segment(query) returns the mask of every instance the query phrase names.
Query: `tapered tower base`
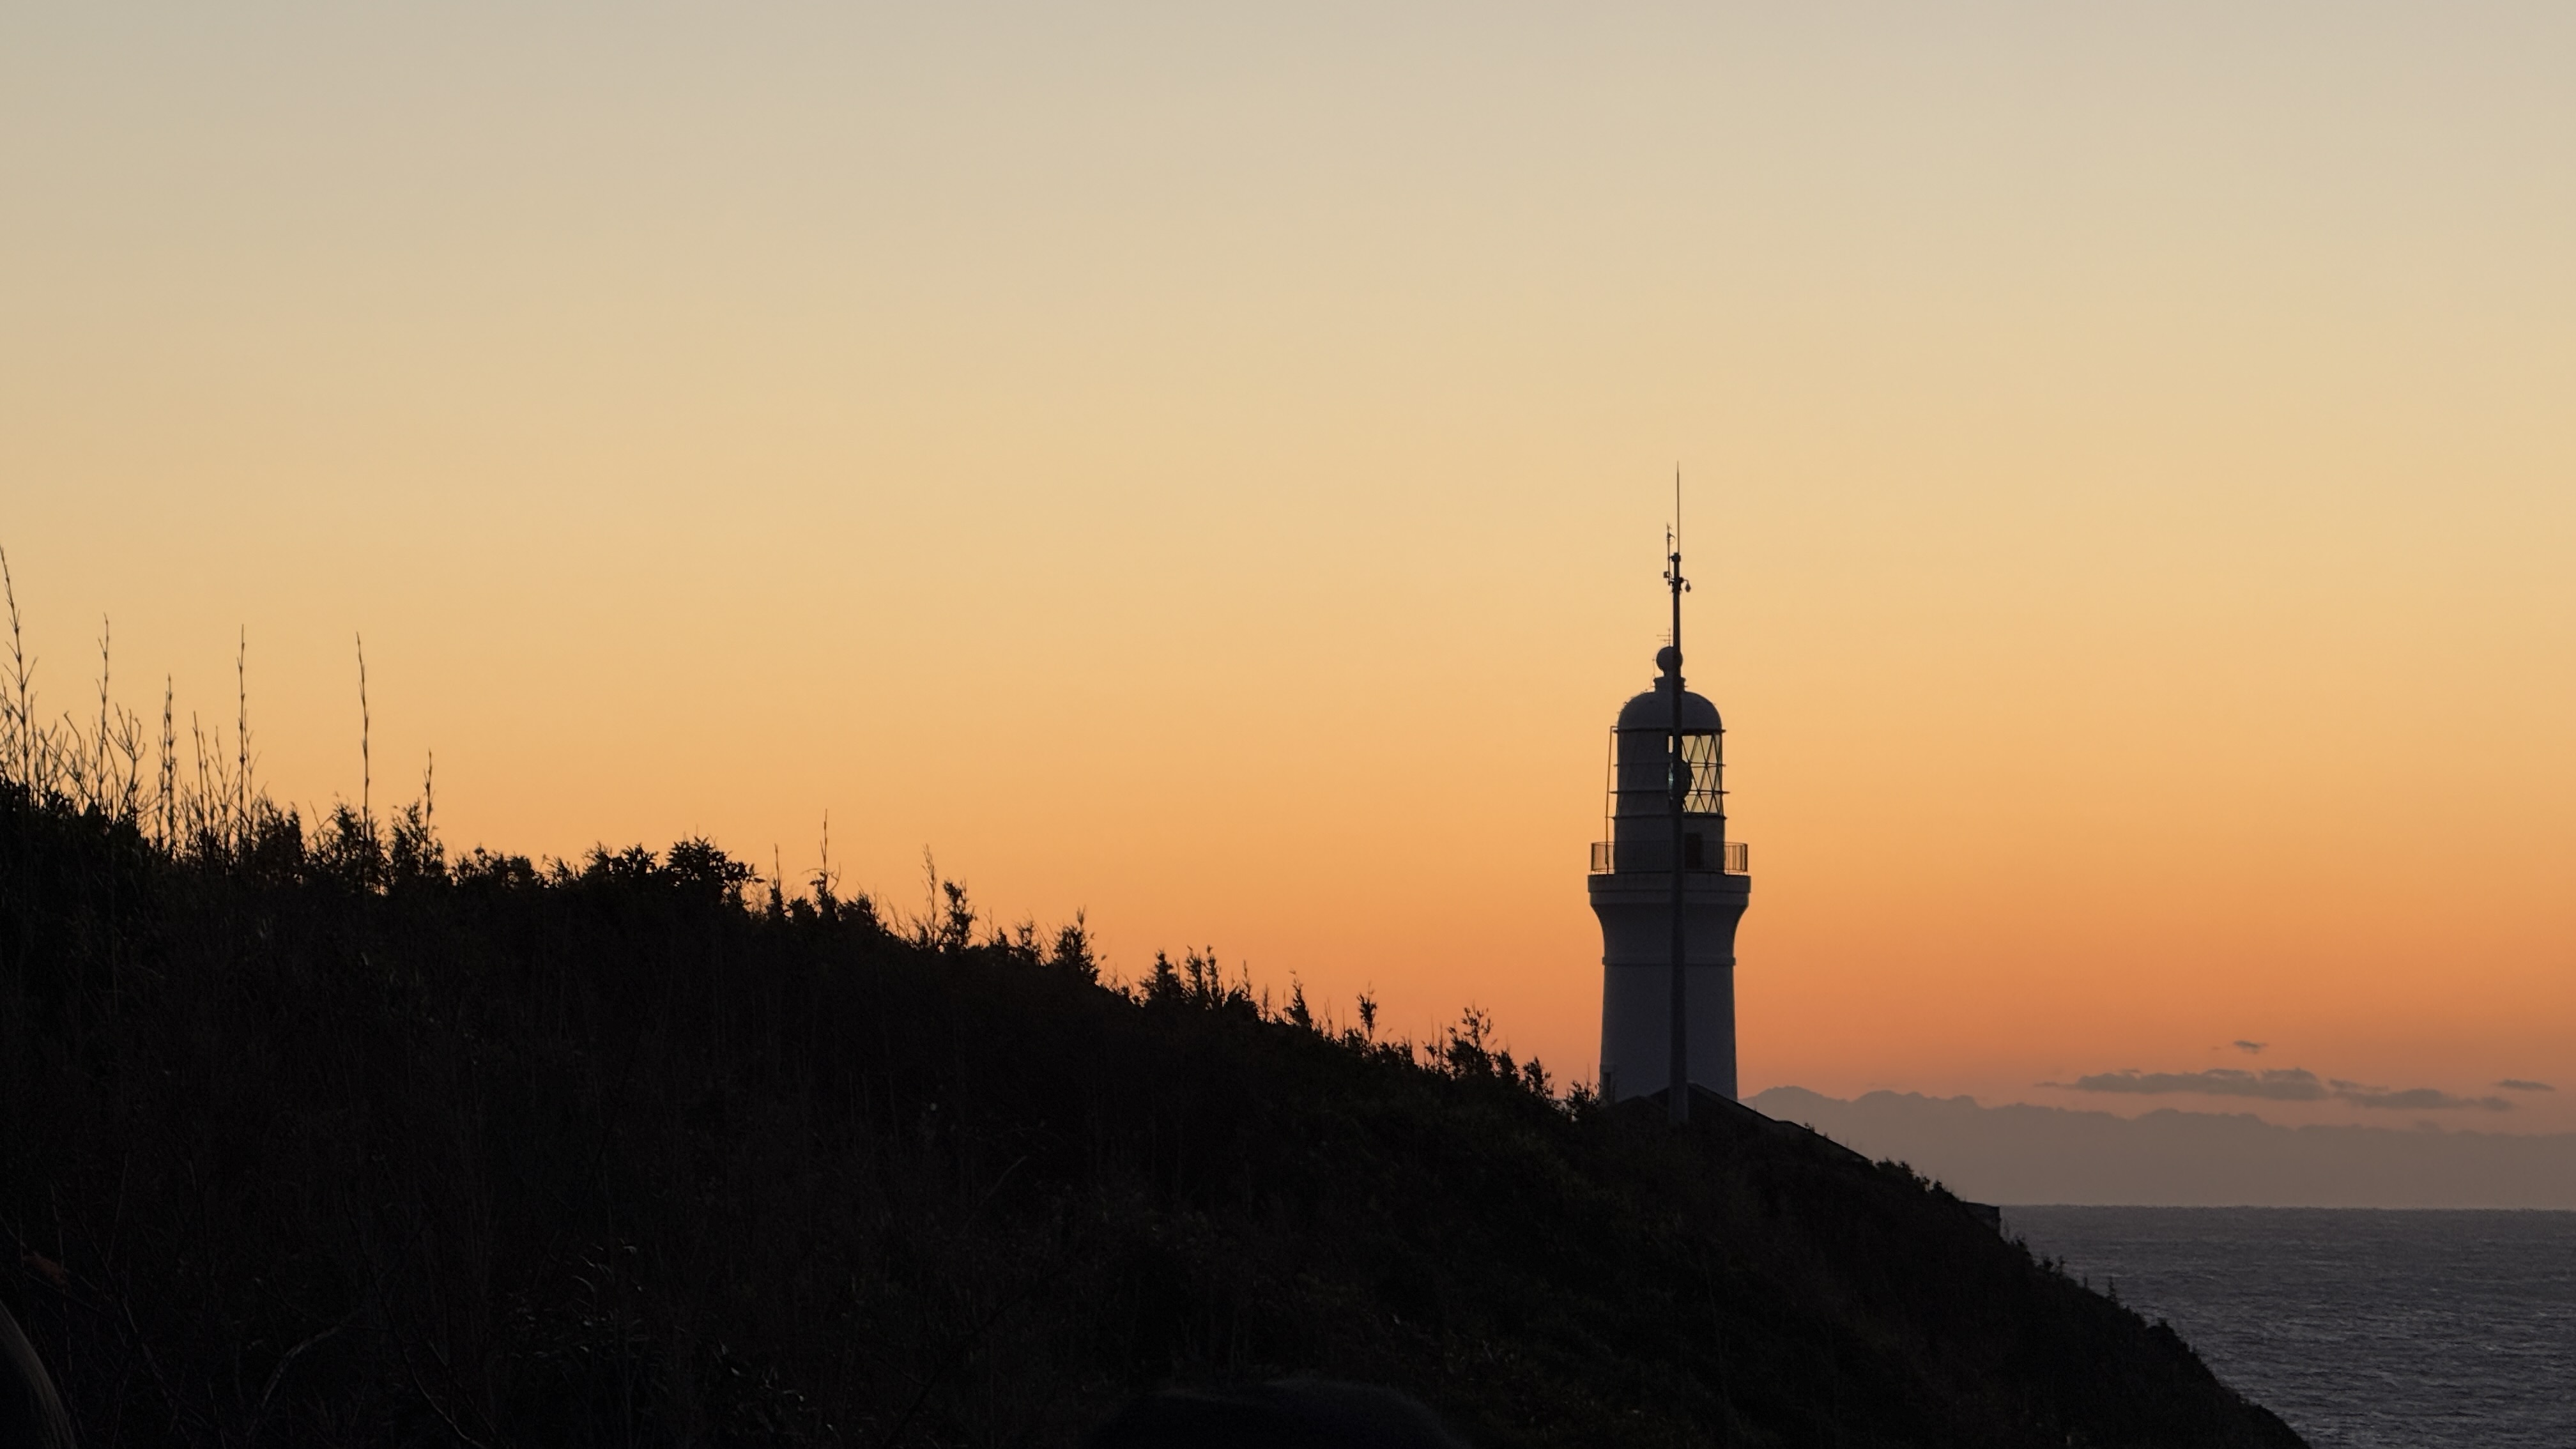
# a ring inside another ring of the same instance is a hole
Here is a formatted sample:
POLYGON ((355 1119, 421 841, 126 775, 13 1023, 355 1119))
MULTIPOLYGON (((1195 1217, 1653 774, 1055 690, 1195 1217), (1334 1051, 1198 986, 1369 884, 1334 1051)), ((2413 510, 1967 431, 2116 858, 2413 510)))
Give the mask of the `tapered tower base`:
MULTIPOLYGON (((1589 897, 1604 934, 1604 979, 1600 1079, 1602 1095, 1611 1102, 1664 1091, 1670 1083, 1671 875, 1660 870, 1593 874, 1589 879, 1589 897)), ((1685 870, 1685 1009, 1689 1048, 1688 1081, 1732 1100, 1738 1096, 1734 996, 1735 932, 1749 900, 1749 875, 1685 870)))

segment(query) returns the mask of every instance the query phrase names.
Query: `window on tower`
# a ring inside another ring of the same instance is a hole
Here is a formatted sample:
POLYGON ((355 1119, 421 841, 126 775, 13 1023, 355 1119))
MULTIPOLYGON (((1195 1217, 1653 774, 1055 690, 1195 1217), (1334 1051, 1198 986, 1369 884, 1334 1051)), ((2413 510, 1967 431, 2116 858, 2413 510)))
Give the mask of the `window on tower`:
POLYGON ((1685 814, 1718 814, 1722 809, 1718 756, 1718 736, 1713 733, 1686 733, 1681 737, 1686 784, 1683 809, 1685 814))

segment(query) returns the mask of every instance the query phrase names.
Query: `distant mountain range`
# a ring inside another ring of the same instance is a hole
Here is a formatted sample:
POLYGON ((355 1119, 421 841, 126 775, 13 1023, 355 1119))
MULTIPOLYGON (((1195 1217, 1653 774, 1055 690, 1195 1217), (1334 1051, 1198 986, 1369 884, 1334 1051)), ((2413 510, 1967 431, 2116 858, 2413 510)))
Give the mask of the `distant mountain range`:
POLYGON ((2576 1133, 2528 1135, 2351 1126, 2280 1126, 2254 1116, 2160 1110, 2137 1117, 2023 1104, 1982 1106, 1973 1099, 1877 1091, 1849 1101, 1786 1085, 1751 1096, 1747 1104, 1774 1118, 1806 1125, 1874 1159, 1900 1159, 1968 1199, 2003 1204, 2253 1205, 2258 1206, 2576 1208, 2576 1133))

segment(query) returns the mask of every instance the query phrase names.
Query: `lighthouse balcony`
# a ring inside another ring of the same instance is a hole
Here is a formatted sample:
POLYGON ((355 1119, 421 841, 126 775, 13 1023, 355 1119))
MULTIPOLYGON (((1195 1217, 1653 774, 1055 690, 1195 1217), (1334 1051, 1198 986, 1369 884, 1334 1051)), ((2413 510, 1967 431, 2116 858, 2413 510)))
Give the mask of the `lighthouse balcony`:
MULTIPOLYGON (((1662 871, 1668 868, 1669 841, 1656 839, 1636 839, 1625 842, 1597 841, 1591 844, 1590 873, 1597 875, 1644 871, 1662 871)), ((1740 840, 1724 840, 1722 863, 1704 848, 1701 834, 1685 835, 1682 865, 1685 871, 1720 871, 1729 875, 1749 875, 1749 844, 1740 840)))

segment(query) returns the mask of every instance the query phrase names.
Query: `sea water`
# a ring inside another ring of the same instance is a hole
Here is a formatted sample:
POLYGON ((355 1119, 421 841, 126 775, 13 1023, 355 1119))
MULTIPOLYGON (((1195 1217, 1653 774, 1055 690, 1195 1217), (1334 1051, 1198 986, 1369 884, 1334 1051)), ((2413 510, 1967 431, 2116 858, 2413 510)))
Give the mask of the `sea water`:
POLYGON ((2568 1449, 2576 1444, 2576 1212, 2517 1211, 2067 1207, 2005 1208, 2005 1229, 2150 1319, 2166 1319, 2228 1384, 2277 1413, 2318 1449, 2568 1449))

